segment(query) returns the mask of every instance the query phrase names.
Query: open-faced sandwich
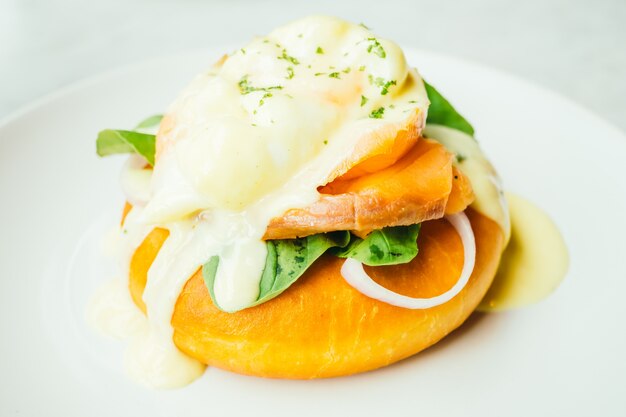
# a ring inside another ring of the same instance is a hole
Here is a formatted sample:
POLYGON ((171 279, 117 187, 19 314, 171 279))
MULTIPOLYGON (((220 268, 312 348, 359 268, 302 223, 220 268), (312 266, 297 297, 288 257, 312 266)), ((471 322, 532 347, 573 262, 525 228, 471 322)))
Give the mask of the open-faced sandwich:
POLYGON ((128 265, 128 292, 147 320, 131 346, 131 372, 154 386, 175 386, 191 381, 208 365, 252 375, 282 378, 318 378, 353 374, 385 366, 412 355, 433 344, 454 330, 473 312, 490 287, 509 234, 508 212, 496 173, 479 148, 471 125, 407 63, 399 46, 374 34, 366 27, 327 17, 310 17, 283 26, 224 57, 197 78, 180 94, 164 115, 150 118, 131 131, 104 130, 97 139, 99 155, 133 152, 121 175, 128 202, 122 222, 128 265))

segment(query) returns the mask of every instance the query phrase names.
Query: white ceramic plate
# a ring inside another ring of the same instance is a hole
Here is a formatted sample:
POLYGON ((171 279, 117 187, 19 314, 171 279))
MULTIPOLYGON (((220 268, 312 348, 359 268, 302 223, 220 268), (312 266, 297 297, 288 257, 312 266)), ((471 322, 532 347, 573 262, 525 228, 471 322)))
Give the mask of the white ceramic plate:
POLYGON ((108 127, 131 127, 145 116, 161 112, 191 78, 229 47, 161 59, 127 68, 79 84, 38 102, 0 125, 0 414, 84 416, 110 415, 159 416, 233 415, 248 412, 250 416, 279 415, 431 415, 495 416, 564 415, 626 416, 626 303, 623 295, 626 291, 626 185, 622 168, 626 160, 626 137, 616 129, 572 103, 522 81, 481 66, 408 48, 407 58, 462 111, 474 125, 483 148, 499 170, 507 188, 531 199, 551 214, 563 233, 571 253, 571 269, 563 285, 545 302, 514 312, 474 316, 460 329, 433 348, 391 367, 357 376, 315 381, 284 381, 247 377, 209 368, 204 377, 185 389, 157 392, 135 385, 123 373, 122 343, 102 338, 84 324, 84 309, 90 295, 111 273, 101 259, 100 240, 117 221, 123 199, 116 179, 123 158, 98 159, 93 148, 97 131, 108 127))

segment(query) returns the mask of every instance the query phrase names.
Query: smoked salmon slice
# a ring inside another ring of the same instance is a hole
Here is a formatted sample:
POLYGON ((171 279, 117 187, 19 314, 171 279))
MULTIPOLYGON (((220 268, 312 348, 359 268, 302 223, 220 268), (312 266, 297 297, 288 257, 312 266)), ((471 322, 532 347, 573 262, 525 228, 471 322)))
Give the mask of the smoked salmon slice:
POLYGON ((272 219, 267 229, 264 239, 286 239, 339 230, 350 230, 362 235, 374 230, 389 226, 409 225, 443 217, 444 215, 463 211, 474 199, 469 179, 452 165, 453 155, 446 150, 444 146, 435 141, 422 138, 400 159, 394 164, 376 172, 366 173, 355 178, 351 175, 344 175, 320 189, 321 199, 306 208, 288 210, 283 216, 272 219))

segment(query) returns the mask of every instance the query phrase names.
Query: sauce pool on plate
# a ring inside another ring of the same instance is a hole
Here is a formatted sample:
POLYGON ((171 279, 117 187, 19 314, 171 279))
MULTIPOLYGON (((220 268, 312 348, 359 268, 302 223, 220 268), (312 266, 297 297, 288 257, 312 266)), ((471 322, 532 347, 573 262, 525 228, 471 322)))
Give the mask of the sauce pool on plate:
POLYGON ((511 222, 511 238, 503 254, 497 274, 488 292, 479 306, 479 311, 488 312, 499 311, 522 307, 539 301, 545 298, 557 288, 565 276, 568 268, 569 260, 568 252, 564 240, 556 226, 545 212, 529 201, 515 194, 507 193, 506 197, 508 202, 511 222))

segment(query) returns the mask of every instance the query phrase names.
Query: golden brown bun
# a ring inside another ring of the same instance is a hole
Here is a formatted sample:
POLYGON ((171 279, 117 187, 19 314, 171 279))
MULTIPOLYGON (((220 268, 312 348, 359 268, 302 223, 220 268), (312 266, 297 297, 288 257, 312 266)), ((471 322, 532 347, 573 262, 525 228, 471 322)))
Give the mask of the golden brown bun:
MULTIPOLYGON (((392 306, 366 297, 348 285, 341 276, 340 270, 343 260, 327 255, 319 259, 299 280, 280 296, 264 304, 235 313, 225 313, 214 307, 199 271, 190 278, 178 299, 172 319, 175 344, 187 354, 209 365, 240 373, 268 377, 304 379, 347 375, 379 368, 408 357, 432 345, 456 328, 469 316, 489 288, 498 264, 504 241, 502 231, 496 223, 472 210, 468 211, 476 239, 477 252, 475 269, 469 282, 462 292, 446 304, 425 310, 410 310, 392 306)), ((431 297, 447 291, 458 279, 463 262, 463 249, 456 231, 444 220, 424 222, 419 237, 419 254, 410 264, 366 269, 377 282, 397 292, 415 297, 431 297)), ((166 231, 155 230, 140 247, 132 260, 130 288, 134 300, 140 300, 148 268, 167 235, 166 231)))

